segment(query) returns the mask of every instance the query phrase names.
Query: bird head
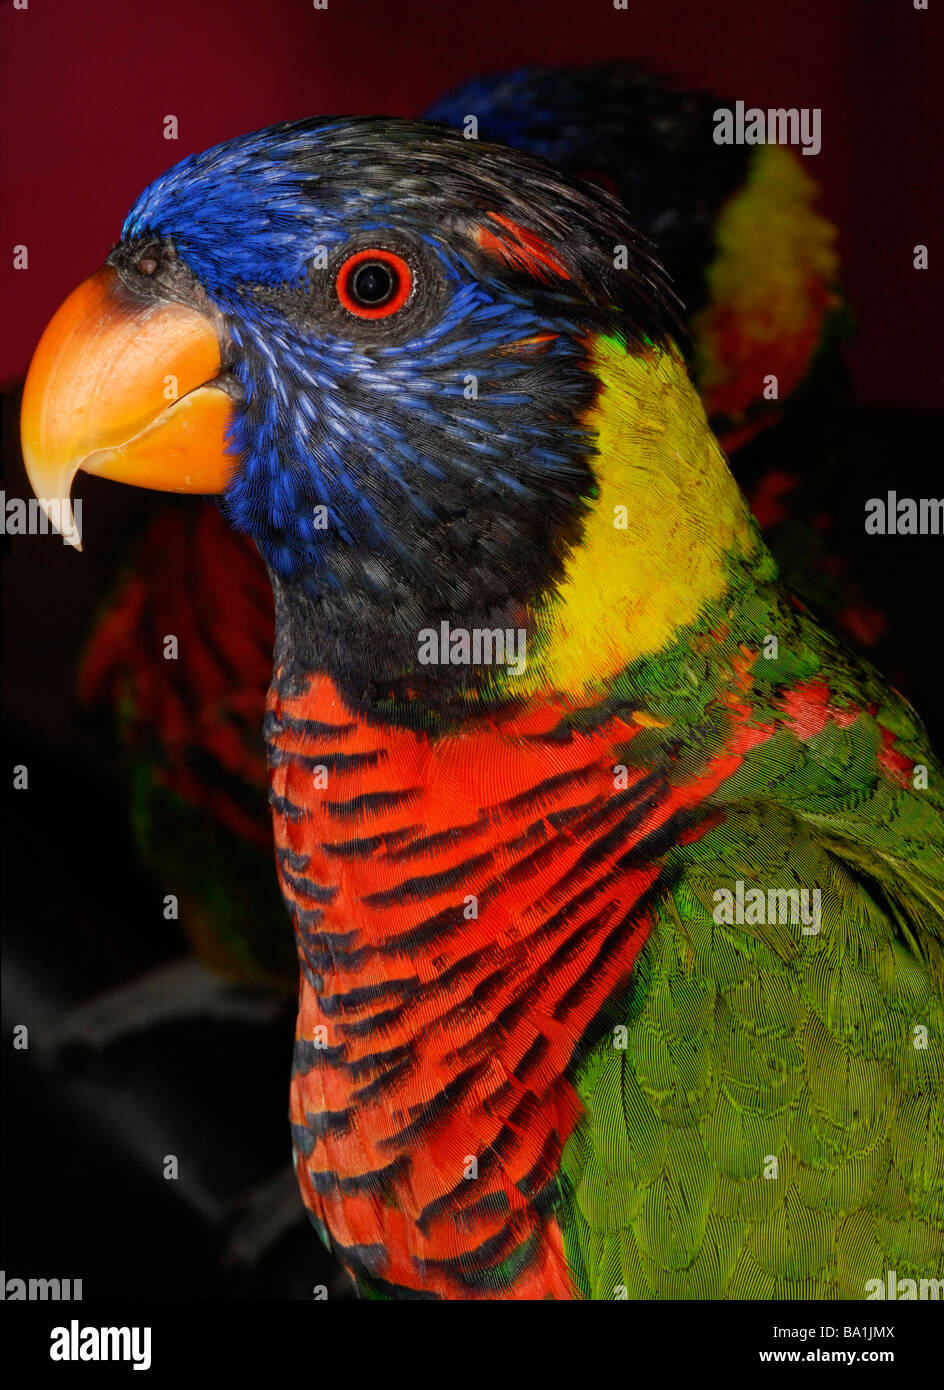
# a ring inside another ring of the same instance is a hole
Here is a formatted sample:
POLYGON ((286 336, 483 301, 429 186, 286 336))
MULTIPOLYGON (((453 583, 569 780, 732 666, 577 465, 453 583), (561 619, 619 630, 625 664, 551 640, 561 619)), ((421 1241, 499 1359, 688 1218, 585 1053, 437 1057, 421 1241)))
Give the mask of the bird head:
MULTIPOLYGON (((140 195, 105 266, 64 303, 38 346, 24 391, 22 443, 31 483, 40 499, 66 498, 78 469, 163 490, 216 493, 229 523, 254 538, 280 593, 336 635, 355 627, 374 650, 402 641, 392 665, 414 664, 416 629, 460 613, 528 621, 561 581, 600 492, 599 427, 590 419, 602 385, 598 346, 604 340, 637 360, 672 351, 674 304, 658 266, 617 201, 529 156, 434 125, 373 118, 287 122, 216 146, 173 167, 140 195)), ((616 409, 645 412, 645 403, 616 400, 616 409)))

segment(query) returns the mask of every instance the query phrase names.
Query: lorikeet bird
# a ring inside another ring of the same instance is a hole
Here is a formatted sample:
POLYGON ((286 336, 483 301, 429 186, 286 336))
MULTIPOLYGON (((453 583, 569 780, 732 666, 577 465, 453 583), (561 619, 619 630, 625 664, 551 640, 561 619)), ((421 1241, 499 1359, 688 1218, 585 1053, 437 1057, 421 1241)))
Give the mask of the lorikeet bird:
POLYGON ((940 1277, 944 1263, 944 799, 941 772, 912 709, 789 595, 725 461, 677 347, 673 297, 619 202, 535 158, 420 122, 336 118, 281 124, 183 160, 141 195, 104 267, 65 302, 40 341, 23 396, 23 453, 38 497, 65 498, 78 468, 138 485, 218 495, 226 519, 258 544, 275 591, 276 645, 265 727, 278 877, 296 934, 301 982, 290 1108, 298 1179, 312 1221, 367 1293, 424 1298, 863 1298, 868 1280, 940 1277))
MULTIPOLYGON (((875 621, 853 591, 820 527, 823 479, 837 463, 827 422, 837 416, 843 385, 836 345, 847 316, 836 287, 835 230, 815 208, 818 190, 795 152, 778 146, 718 147, 713 141, 715 95, 681 90, 630 63, 618 62, 581 68, 529 68, 473 81, 438 101, 425 115, 464 130, 474 114, 480 137, 515 146, 602 185, 621 198, 637 228, 653 241, 686 308, 686 350, 717 433, 728 451, 738 449, 735 469, 785 574, 842 626, 867 639, 875 621), (806 467, 805 485, 790 462, 799 444, 806 467), (773 371, 778 379, 777 399, 765 399, 764 382, 773 371)), ((266 780, 257 742, 273 639, 268 579, 250 536, 229 530, 216 509, 177 509, 152 524, 89 643, 79 685, 84 701, 112 707, 128 751, 132 816, 144 861, 159 879, 173 878, 181 897, 181 917, 200 958, 224 975, 244 982, 287 985, 295 979, 277 903, 273 913, 267 846, 270 832, 259 792, 266 780), (176 660, 165 660, 163 636, 185 632, 176 660)))

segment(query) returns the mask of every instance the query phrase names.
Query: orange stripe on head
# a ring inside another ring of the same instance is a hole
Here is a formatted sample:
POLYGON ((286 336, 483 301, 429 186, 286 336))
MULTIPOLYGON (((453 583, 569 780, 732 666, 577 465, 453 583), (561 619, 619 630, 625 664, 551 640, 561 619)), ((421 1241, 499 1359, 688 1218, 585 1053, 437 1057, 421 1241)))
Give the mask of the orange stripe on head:
POLYGON ((535 356, 541 355, 549 349, 551 344, 557 340, 559 335, 555 333, 543 333, 516 340, 498 349, 498 351, 504 354, 520 353, 535 356))
POLYGON ((535 234, 498 213, 490 212, 488 217, 503 228, 505 234, 493 232, 486 227, 479 228, 477 238, 480 246, 488 253, 497 257, 504 265, 524 272, 546 283, 550 281, 551 275, 570 280, 570 274, 550 246, 535 234))

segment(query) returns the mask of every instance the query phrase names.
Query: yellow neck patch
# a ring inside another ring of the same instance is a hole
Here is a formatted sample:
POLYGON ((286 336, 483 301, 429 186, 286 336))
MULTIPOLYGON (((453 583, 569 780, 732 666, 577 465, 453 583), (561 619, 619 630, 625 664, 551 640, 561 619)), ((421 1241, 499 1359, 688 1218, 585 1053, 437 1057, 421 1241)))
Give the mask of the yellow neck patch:
POLYGON ((577 696, 595 689, 635 660, 657 653, 673 642, 678 630, 694 622, 709 603, 721 597, 727 585, 724 557, 731 552, 749 554, 755 546, 749 511, 706 420, 704 410, 678 351, 652 348, 633 356, 615 339, 599 337, 592 346, 592 366, 602 385, 586 423, 596 434, 598 453, 592 462, 599 492, 585 521, 583 535, 568 557, 563 578, 536 611, 526 670, 507 684, 518 695, 548 687, 577 696))

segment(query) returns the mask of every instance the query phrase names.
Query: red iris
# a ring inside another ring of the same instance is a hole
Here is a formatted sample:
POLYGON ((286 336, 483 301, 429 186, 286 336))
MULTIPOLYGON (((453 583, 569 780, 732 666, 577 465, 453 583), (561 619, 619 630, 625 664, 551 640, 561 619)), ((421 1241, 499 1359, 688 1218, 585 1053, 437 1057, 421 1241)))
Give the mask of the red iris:
POLYGON ((412 287, 412 273, 406 261, 394 252, 379 248, 365 248, 354 253, 344 261, 337 274, 336 286, 339 299, 345 309, 362 319, 378 319, 387 317, 398 311, 409 298, 412 287))

